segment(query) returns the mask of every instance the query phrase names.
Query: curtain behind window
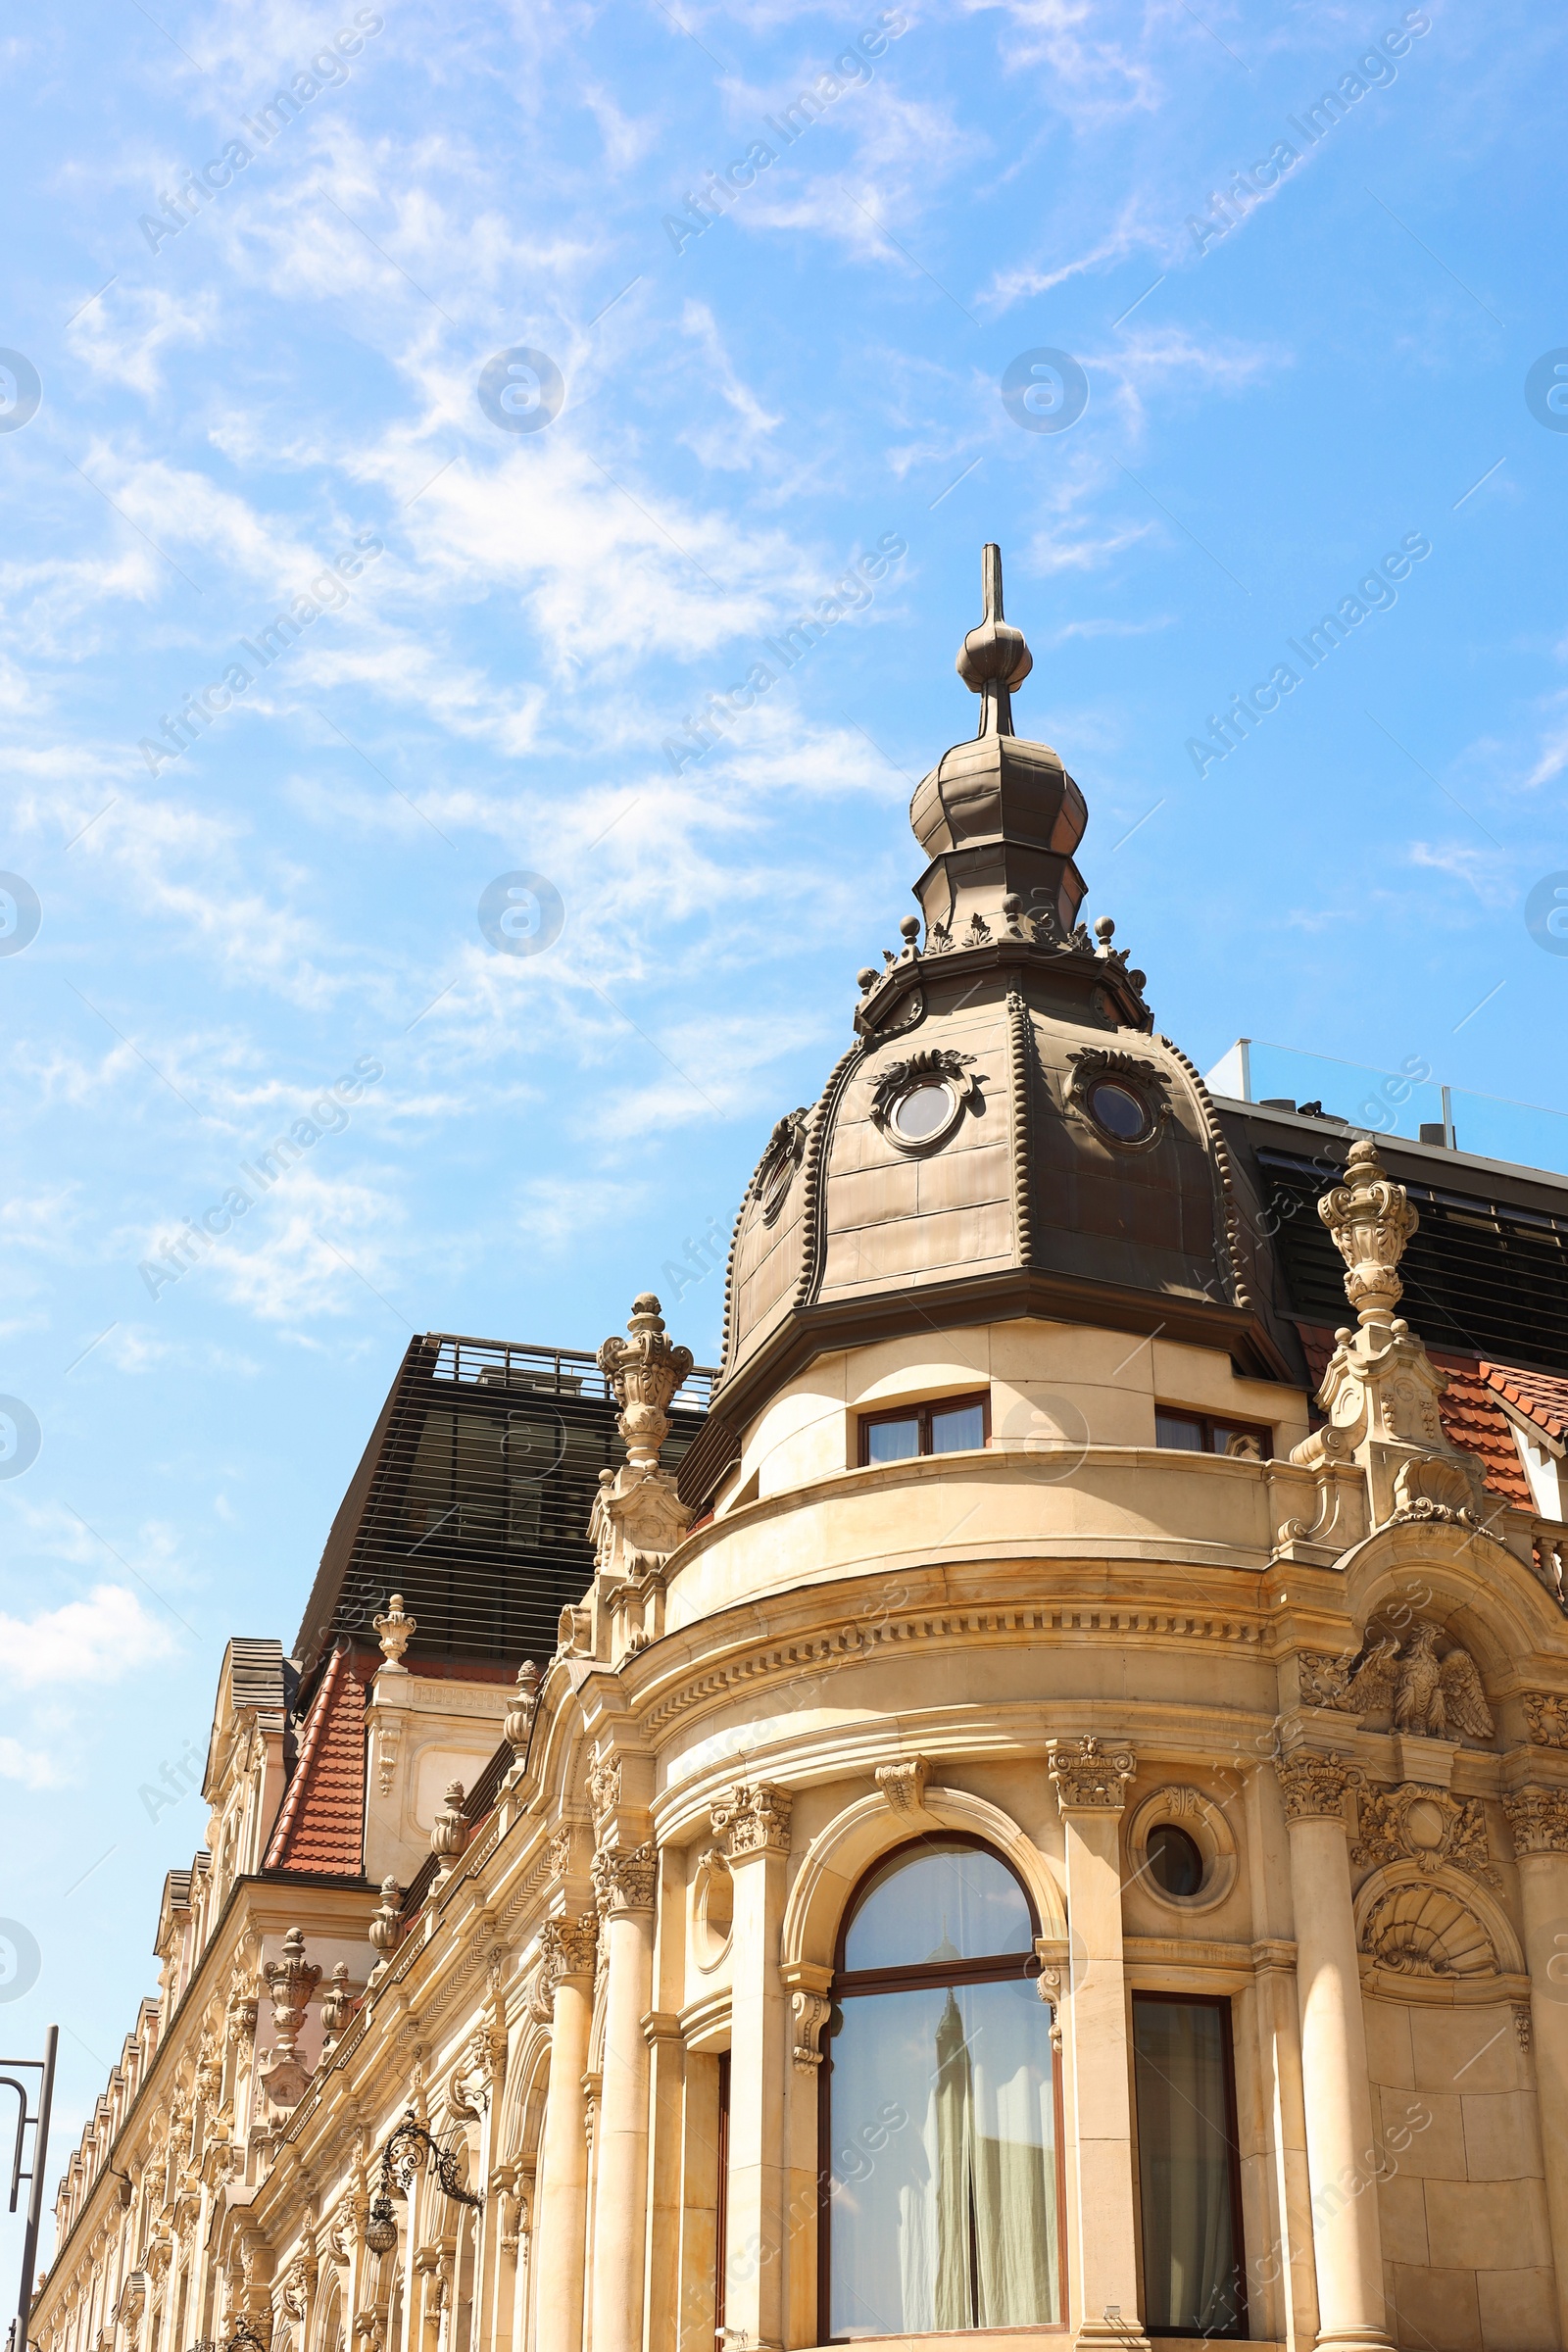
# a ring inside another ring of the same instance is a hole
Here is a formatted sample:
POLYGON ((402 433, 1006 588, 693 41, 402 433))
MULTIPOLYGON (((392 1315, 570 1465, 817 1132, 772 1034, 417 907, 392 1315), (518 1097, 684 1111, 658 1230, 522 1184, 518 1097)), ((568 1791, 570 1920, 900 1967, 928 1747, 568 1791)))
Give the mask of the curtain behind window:
POLYGON ((1060 2324, 1052 2016, 1029 1980, 870 1994, 846 2000, 832 2050, 831 2329, 834 2337, 1060 2324))
POLYGON ((1150 2331, 1220 2334, 1241 2333, 1239 2249, 1235 2234, 1234 2151, 1230 2129, 1228 2011, 1217 2004, 1134 1997, 1134 2025, 1145 2284, 1145 2323, 1150 2331))

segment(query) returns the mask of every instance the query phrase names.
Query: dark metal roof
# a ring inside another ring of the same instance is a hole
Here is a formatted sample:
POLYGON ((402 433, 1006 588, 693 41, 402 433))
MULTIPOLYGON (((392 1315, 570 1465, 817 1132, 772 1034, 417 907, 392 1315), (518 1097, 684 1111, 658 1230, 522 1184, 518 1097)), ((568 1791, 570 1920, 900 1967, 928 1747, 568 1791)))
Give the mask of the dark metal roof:
MULTIPOLYGON (((1429 1346, 1560 1373, 1568 1371, 1568 1185, 1544 1172, 1471 1159, 1461 1153, 1379 1137, 1379 1155, 1391 1175, 1405 1186, 1421 1221, 1399 1266, 1405 1290, 1400 1311, 1429 1346)), ((1344 1262, 1316 1212, 1316 1200, 1337 1180, 1355 1131, 1225 1102, 1221 1116, 1234 1137, 1244 1122, 1264 1214, 1298 1317, 1333 1329, 1350 1319, 1344 1292, 1344 1262)))
MULTIPOLYGON (((561 1607, 579 1600, 593 1574, 586 1529, 600 1472, 625 1460, 612 1393, 591 1353, 429 1333, 411 1342, 377 1424, 331 1528, 301 1628, 296 1652, 307 1674, 335 1640, 371 1640, 370 1622, 397 1591, 418 1626, 409 1656, 509 1662, 553 1655, 561 1607)), ((671 1413, 673 1426, 662 1459, 673 1471, 703 1423, 711 1375, 700 1370, 690 1374, 671 1413)))

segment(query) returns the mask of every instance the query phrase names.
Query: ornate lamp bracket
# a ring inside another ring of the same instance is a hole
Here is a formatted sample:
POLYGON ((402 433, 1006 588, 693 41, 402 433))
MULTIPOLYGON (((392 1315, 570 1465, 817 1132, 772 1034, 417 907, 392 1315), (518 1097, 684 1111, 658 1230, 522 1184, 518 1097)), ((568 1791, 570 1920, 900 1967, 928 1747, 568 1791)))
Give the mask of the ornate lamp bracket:
POLYGON ((377 2192, 369 2208, 366 2236, 368 2247, 375 2253, 389 2252, 396 2242, 396 2229, 391 2209, 393 2196, 406 2197, 415 2173, 431 2163, 446 2196, 476 2211, 482 2209, 482 2199, 466 2188, 459 2180, 455 2152, 442 2148, 429 2132, 418 2123, 412 2107, 389 2136, 383 2149, 377 2192))

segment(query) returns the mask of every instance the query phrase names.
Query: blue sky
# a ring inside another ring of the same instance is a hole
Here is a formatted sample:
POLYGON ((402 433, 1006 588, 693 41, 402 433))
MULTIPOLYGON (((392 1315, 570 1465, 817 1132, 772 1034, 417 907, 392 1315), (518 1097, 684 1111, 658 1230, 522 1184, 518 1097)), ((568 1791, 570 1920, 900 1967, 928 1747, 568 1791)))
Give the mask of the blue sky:
MULTIPOLYGON (((293 1631, 327 1526, 410 1332, 429 1327, 592 1348, 703 1234, 727 1225, 774 1117, 812 1097, 848 1038, 857 969, 894 940, 919 861, 905 817, 911 784, 975 719, 953 665, 993 536, 1036 662, 1015 717, 1060 750, 1089 798, 1089 913, 1112 913, 1165 1029, 1207 1068, 1240 1032, 1391 1070, 1415 1055, 1452 1085, 1567 1107, 1557 1055, 1568 969, 1529 893, 1567 866, 1568 633, 1560 559, 1568 437, 1529 371, 1568 341, 1562 256, 1561 27, 1540 10, 1021 1, 895 10, 668 2, 371 9, 88 1, 11 14, 3 38, 11 266, 0 326, 2 867, 7 1176, 0 1388, 37 1420, 37 1459, 3 1482, 5 1915, 37 1940, 37 1982, 0 2007, 7 2050, 64 2026, 61 2138, 74 2132, 147 1986, 159 1883, 202 1838, 195 1795, 150 1816, 137 1791, 204 1740, 225 1637, 293 1631), (316 1140, 174 1282, 142 1276, 299 1120, 316 1140), (886 561, 790 668, 767 646, 879 547, 886 561), (1209 725, 1285 663, 1299 679, 1226 748, 1209 725), (752 675, 751 698, 696 759, 683 722, 752 675), (1312 665, 1289 646, 1337 612, 1344 638, 1312 665), (1011 365, 1044 390, 1003 402, 1011 365)), ((670 1306, 675 1335, 713 1360, 722 1279, 710 1275, 670 1306)))

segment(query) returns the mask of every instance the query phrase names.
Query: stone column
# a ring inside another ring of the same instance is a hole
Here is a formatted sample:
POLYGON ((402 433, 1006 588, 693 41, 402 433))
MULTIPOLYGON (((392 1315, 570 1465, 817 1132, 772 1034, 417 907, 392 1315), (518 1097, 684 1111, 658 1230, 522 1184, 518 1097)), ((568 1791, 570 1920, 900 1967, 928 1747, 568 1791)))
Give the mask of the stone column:
POLYGON ((1380 2352, 1392 2342, 1387 2330, 1377 2184, 1383 2162, 1374 2132, 1344 1803, 1353 1773, 1338 1757, 1301 1750, 1277 1762, 1288 1823, 1300 2024, 1303 2097, 1321 2352, 1380 2352))
MULTIPOLYGON (((658 1860, 652 1843, 631 1848, 601 1847, 592 1868, 607 1938, 608 1978, 598 2123, 593 2262, 593 2352, 641 2352, 647 2216, 650 2066, 643 2021, 651 2006, 658 1860)), ((547 2261, 554 2264, 557 2250, 547 2241, 547 2261)))
POLYGON ((778 1970, 792 1794, 764 1782, 737 1783, 727 1802, 711 1811, 714 1833, 724 1837, 733 1882, 731 2063, 726 2225, 725 2333, 752 2352, 782 2352, 784 2205, 788 2166, 785 2116, 785 2076, 789 2046, 789 1999, 778 1970))
POLYGON ((581 2352, 587 2207, 587 2148, 582 2080, 587 2061, 593 1997, 596 1922, 591 1915, 575 1921, 548 1920, 542 1935, 545 1972, 554 1988, 550 2071, 537 2198, 539 2239, 550 2253, 539 2274, 536 2300, 536 2352, 581 2352))
POLYGON ((1557 2297, 1562 2341, 1568 2344, 1568 1790, 1532 1787, 1504 1798, 1511 1828, 1519 1877, 1531 1992, 1531 2033, 1551 2240, 1556 2260, 1557 2297))
POLYGON ((1136 2206, 1132 2163, 1130 2065, 1122 1928, 1119 1824, 1136 1760, 1130 1748, 1104 1749, 1094 1737, 1050 1744, 1050 1769, 1065 1830, 1070 1982, 1063 2035, 1074 2175, 1075 2230, 1070 2241, 1067 2291, 1076 2312, 1074 2345, 1114 2345, 1131 2352, 1146 2344, 1139 2314, 1136 2206))

